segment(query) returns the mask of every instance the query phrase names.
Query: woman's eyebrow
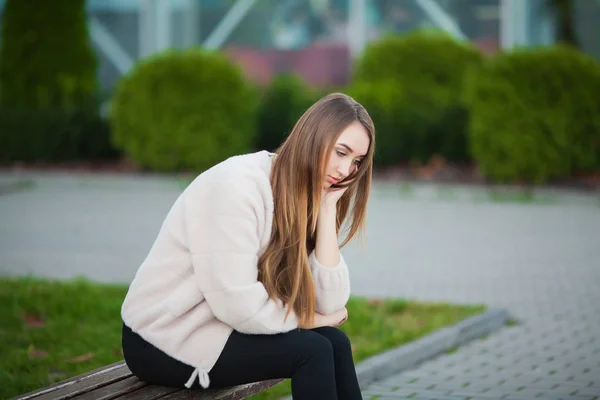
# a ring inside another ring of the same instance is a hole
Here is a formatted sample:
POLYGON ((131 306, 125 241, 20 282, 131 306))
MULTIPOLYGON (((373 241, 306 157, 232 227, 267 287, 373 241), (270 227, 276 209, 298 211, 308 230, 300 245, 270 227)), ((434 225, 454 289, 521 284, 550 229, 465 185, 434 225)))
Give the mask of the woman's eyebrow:
MULTIPOLYGON (((338 145, 343 147, 347 149, 349 152, 353 153, 352 147, 351 149, 347 144, 342 143, 338 143, 338 145)), ((363 158, 366 156, 364 155, 361 155, 357 157, 361 158, 363 158)))

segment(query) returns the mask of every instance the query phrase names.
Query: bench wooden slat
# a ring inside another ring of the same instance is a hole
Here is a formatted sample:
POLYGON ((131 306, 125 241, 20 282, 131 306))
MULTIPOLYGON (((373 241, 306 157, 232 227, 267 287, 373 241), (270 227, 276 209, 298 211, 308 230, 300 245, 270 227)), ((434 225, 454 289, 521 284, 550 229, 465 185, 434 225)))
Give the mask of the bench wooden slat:
POLYGON ((244 399, 267 389, 283 381, 282 379, 275 379, 273 380, 264 381, 237 386, 229 388, 201 390, 189 390, 187 389, 176 392, 161 398, 161 400, 235 400, 244 399))
POLYGON ((28 393, 14 399, 17 400, 28 400, 32 399, 39 400, 65 400, 70 399, 80 394, 86 393, 97 388, 131 377, 132 373, 123 360, 105 367, 97 369, 89 373, 76 376, 43 389, 28 393))
POLYGON ((166 387, 162 386, 149 385, 141 389, 126 394, 118 398, 118 400, 154 400, 163 399, 166 395, 183 390, 179 388, 166 387))
POLYGON ((147 382, 142 382, 137 377, 133 376, 105 386, 100 387, 90 392, 85 393, 81 395, 77 395, 73 400, 107 400, 120 399, 122 396, 148 386, 147 382))

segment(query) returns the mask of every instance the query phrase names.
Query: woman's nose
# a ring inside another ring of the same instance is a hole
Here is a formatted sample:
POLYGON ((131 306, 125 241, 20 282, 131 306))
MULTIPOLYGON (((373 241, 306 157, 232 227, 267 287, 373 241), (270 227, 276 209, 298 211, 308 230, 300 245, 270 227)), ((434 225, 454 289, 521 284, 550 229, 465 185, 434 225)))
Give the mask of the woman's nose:
POLYGON ((344 178, 350 175, 352 171, 352 162, 350 161, 342 160, 338 165, 337 172, 344 178))

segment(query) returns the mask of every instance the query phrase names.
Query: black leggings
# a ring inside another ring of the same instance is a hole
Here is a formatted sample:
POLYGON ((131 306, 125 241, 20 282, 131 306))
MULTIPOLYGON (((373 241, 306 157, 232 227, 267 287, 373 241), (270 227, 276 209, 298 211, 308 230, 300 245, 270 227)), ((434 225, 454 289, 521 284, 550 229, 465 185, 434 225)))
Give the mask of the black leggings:
MULTIPOLYGON (((215 365, 209 374, 211 388, 220 388, 278 378, 291 378, 292 393, 294 400, 331 400, 340 399, 347 400, 362 399, 353 361, 350 342, 347 336, 338 328, 324 327, 311 330, 297 329, 290 332, 274 335, 249 335, 233 331, 215 365)), ((122 345, 126 363, 135 376, 148 383, 173 387, 183 387, 195 368, 174 359, 147 342, 128 327, 123 325, 122 345)), ((194 387, 201 388, 196 380, 194 387)))

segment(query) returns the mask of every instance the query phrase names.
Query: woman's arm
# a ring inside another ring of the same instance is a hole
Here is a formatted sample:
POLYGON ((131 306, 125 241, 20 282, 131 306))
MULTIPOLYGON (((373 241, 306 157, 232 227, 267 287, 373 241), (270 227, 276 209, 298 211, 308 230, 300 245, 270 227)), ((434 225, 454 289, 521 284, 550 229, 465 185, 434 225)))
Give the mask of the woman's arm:
POLYGON ((350 296, 350 285, 348 269, 344 259, 339 250, 338 238, 336 228, 336 220, 337 216, 336 203, 346 189, 341 189, 324 193, 317 221, 317 237, 315 249, 309 256, 309 260, 314 280, 317 300, 316 305, 317 312, 327 315, 331 314, 344 308, 350 296))
POLYGON ((328 267, 334 267, 338 265, 340 261, 340 254, 338 240, 338 236, 336 230, 336 223, 337 211, 334 203, 334 206, 327 205, 321 206, 318 217, 317 224, 317 237, 315 251, 317 260, 319 261, 321 265, 328 267))

